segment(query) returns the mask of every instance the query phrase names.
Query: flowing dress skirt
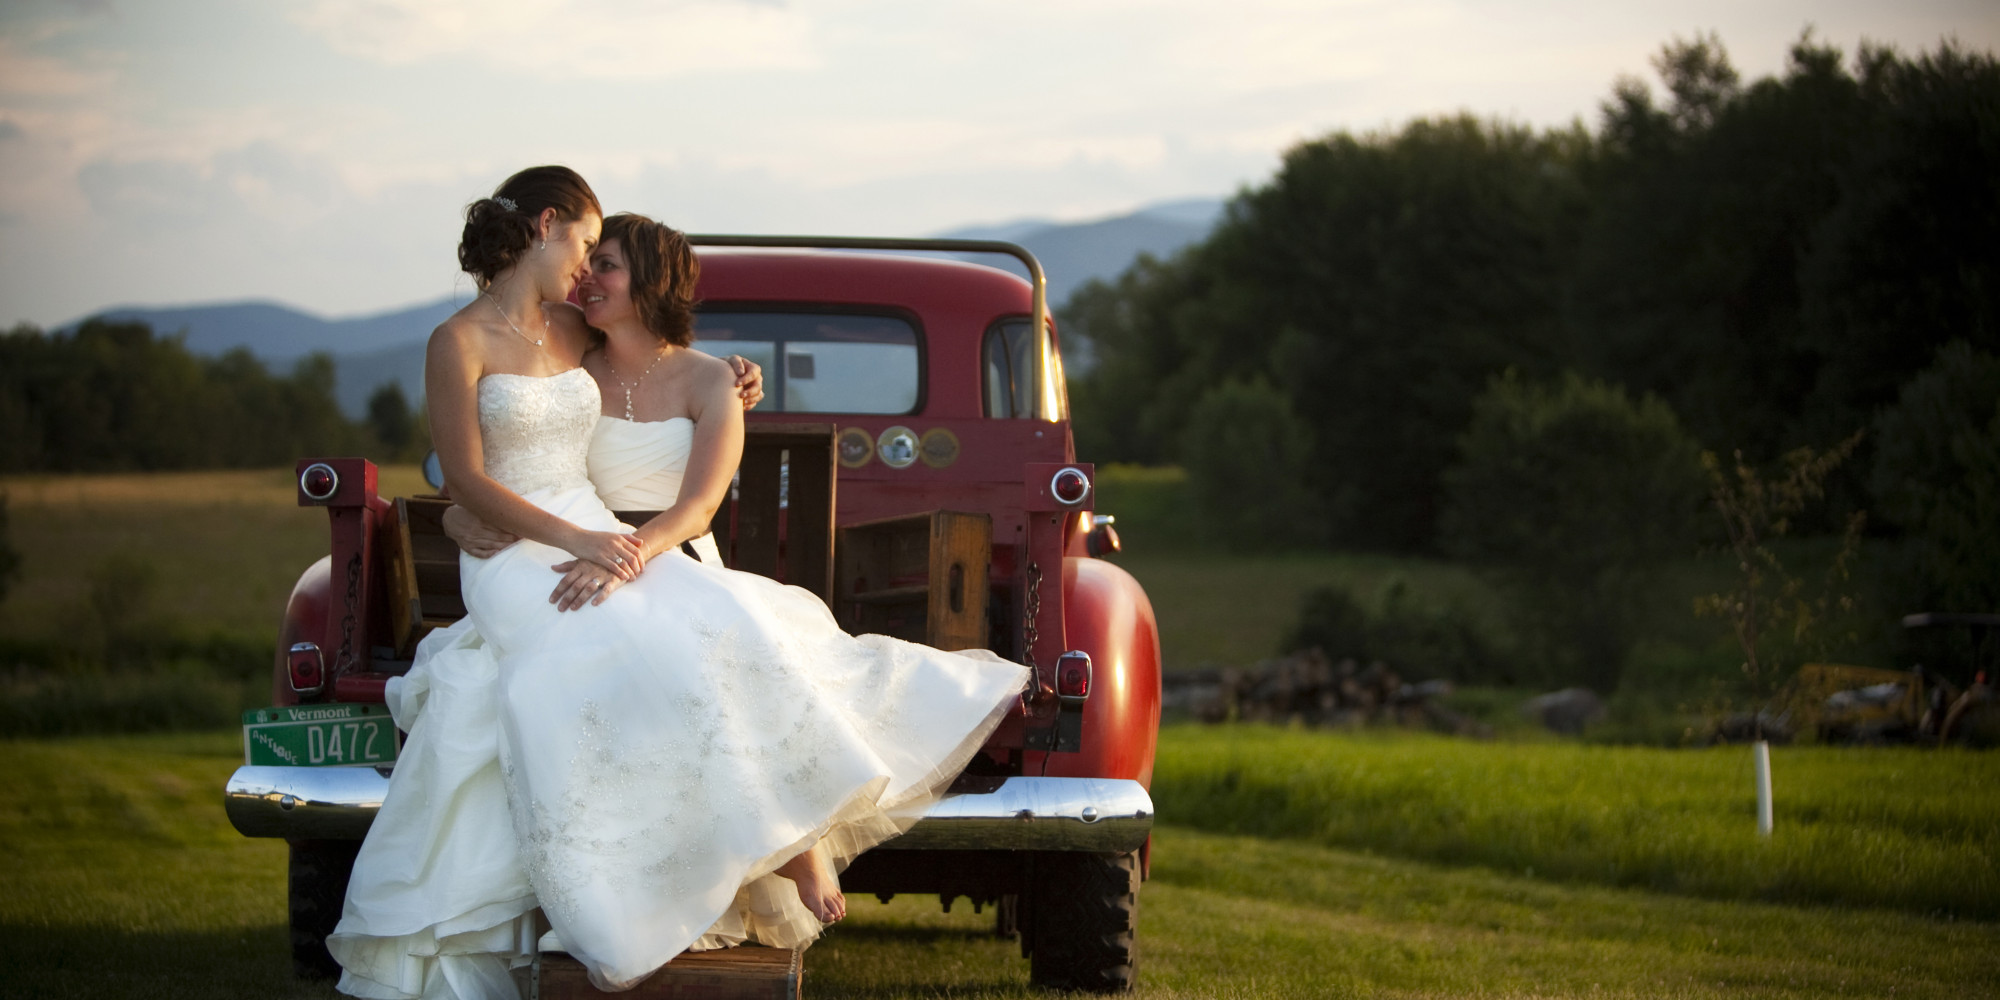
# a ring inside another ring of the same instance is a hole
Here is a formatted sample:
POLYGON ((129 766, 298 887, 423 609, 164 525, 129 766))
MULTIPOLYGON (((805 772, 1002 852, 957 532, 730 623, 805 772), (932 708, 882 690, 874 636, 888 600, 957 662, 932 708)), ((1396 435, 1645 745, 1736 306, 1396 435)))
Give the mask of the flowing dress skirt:
MULTIPOLYGON (((340 988, 361 997, 513 996, 508 968, 527 962, 534 949, 532 910, 540 906, 565 949, 583 962, 600 989, 628 989, 684 949, 747 939, 782 947, 803 946, 821 929, 774 868, 816 843, 836 866, 907 828, 967 763, 1015 701, 1028 670, 984 651, 946 652, 881 636, 848 636, 810 592, 668 553, 600 605, 562 614, 547 600, 566 552, 523 540, 490 559, 461 558, 467 621, 425 637, 410 676, 392 687, 391 710, 410 735, 384 805, 363 847, 340 927, 327 943, 346 969, 340 988)), ((572 488, 528 493, 528 500, 585 528, 622 530, 592 490, 572 488)))

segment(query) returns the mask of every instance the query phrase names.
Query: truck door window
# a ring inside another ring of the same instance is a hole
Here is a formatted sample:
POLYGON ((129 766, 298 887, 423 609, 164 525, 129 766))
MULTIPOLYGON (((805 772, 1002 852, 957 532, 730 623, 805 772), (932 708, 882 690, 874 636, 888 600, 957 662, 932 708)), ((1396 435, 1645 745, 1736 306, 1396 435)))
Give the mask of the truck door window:
POLYGON ((1067 419, 1066 389, 1061 362, 1052 333, 1047 340, 1049 368, 1044 372, 1035 353, 1033 339, 1029 336, 1030 322, 1024 318, 998 322, 986 332, 984 347, 984 392, 987 416, 995 418, 1037 418, 1049 420, 1067 419))
POLYGON ((766 395, 754 412, 899 414, 915 412, 921 399, 922 377, 919 334, 912 320, 896 315, 760 311, 705 308, 697 314, 695 348, 715 356, 739 354, 763 367, 766 395))

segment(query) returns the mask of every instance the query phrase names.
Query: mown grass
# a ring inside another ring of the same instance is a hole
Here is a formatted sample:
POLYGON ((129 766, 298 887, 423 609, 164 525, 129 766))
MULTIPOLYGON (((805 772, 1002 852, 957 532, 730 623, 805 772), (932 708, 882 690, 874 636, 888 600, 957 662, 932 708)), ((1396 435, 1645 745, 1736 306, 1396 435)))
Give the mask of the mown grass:
MULTIPOLYGON (((1140 997, 1675 997, 1968 996, 1990 991, 2000 972, 2000 925, 1876 909, 1714 900, 1548 879, 1490 867, 1443 866, 1294 839, 1272 840, 1167 826, 1156 831, 1154 877, 1142 893, 1140 997)), ((0 995, 67 998, 334 998, 331 984, 292 981, 284 932, 284 845, 238 837, 223 819, 216 790, 239 758, 238 736, 227 732, 0 743, 0 968, 0 995)), ((962 901, 946 915, 932 898, 903 896, 884 906, 853 899, 853 915, 807 954, 807 994, 823 998, 1034 997, 1016 943, 991 936, 991 912, 976 916, 962 901)), ((1172 754, 1204 749, 1198 732, 1174 728, 1164 744, 1172 754)), ((1268 746, 1267 770, 1284 768, 1293 747, 1268 746)), ((1161 798, 1170 818, 1182 809, 1161 798)))
POLYGON ((1755 834, 1752 765, 1748 749, 1669 750, 1556 743, 1482 743, 1401 732, 1319 733, 1254 726, 1175 726, 1162 733, 1153 793, 1164 820, 1222 832, 1293 838, 1437 862, 1477 865, 1543 878, 1630 887, 1713 898, 1868 906, 1981 920, 2000 914, 2000 755, 1906 749, 1779 748, 1772 754, 1776 831, 1768 841, 1755 834))

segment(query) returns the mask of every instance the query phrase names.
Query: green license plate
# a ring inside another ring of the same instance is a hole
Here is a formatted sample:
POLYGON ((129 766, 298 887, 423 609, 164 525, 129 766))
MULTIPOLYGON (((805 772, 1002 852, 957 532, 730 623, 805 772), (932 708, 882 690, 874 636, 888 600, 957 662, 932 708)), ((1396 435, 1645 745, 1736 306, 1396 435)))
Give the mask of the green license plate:
POLYGON ((247 710, 243 715, 246 763, 253 765, 302 766, 347 766, 391 763, 396 759, 401 737, 386 706, 373 704, 324 704, 247 710))

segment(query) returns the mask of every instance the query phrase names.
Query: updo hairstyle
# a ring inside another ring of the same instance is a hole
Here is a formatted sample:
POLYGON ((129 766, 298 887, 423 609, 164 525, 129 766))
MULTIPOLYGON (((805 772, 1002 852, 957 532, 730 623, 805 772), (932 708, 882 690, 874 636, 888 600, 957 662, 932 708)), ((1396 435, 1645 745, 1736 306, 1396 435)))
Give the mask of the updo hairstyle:
POLYGON ((630 294, 641 323, 662 341, 685 348, 693 342, 695 293, 701 265, 683 233, 639 214, 619 213, 604 221, 601 242, 618 240, 630 274, 630 294))
POLYGON ((538 166, 519 171, 501 184, 491 197, 479 199, 469 206, 458 252, 462 269, 474 276, 482 290, 489 285, 497 274, 516 264, 537 236, 537 224, 542 212, 552 207, 564 223, 573 223, 592 213, 602 216, 600 203, 584 179, 570 168, 559 166, 538 166))

